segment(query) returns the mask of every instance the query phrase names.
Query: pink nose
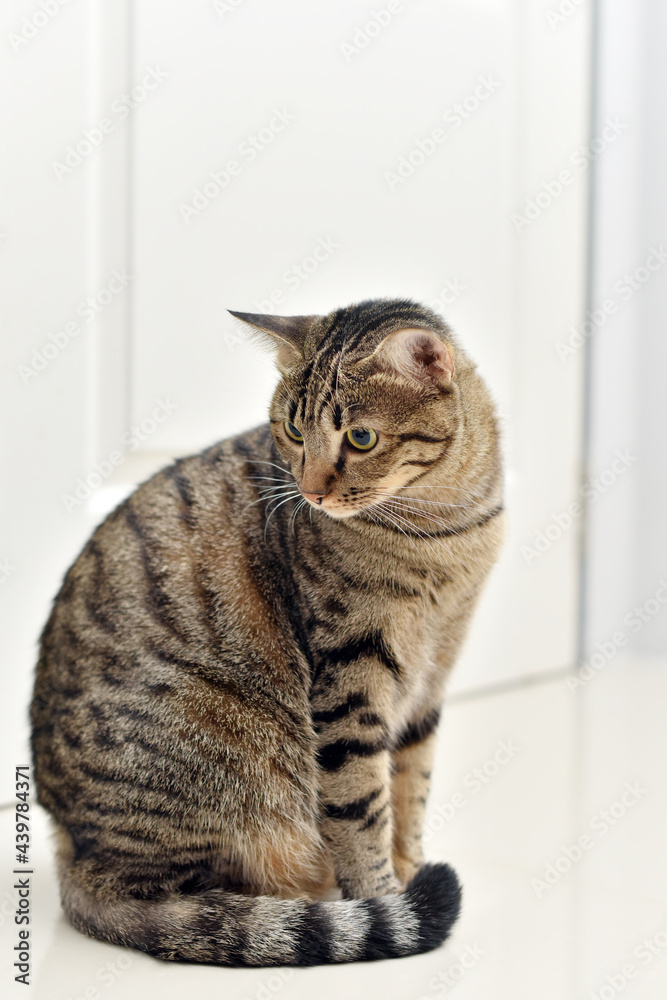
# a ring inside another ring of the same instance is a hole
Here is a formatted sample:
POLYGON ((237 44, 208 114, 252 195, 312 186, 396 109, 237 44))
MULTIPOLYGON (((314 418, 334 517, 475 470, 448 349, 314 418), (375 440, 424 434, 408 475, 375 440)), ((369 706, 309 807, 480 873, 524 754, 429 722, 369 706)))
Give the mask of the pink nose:
POLYGON ((308 500, 313 503, 317 504, 321 504, 323 499, 329 494, 327 493, 318 493, 302 492, 302 495, 308 500))

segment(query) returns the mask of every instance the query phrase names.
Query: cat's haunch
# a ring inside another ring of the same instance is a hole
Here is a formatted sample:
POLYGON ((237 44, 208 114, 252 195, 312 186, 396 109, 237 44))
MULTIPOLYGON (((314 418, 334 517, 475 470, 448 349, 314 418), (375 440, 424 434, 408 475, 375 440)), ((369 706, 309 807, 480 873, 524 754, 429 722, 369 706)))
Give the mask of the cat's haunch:
POLYGON ((487 574, 496 559, 504 532, 502 465, 495 406, 475 366, 438 315, 406 300, 370 300, 321 316, 285 317, 232 313, 274 350, 281 377, 270 406, 270 423, 177 461, 143 484, 101 523, 67 574, 43 633, 32 707, 34 768, 39 800, 55 820, 63 907, 73 925, 86 934, 168 959, 237 965, 309 965, 415 954, 436 947, 446 938, 460 910, 460 886, 450 866, 423 864, 421 836, 443 691, 487 574), (338 886, 343 898, 322 898, 338 886))

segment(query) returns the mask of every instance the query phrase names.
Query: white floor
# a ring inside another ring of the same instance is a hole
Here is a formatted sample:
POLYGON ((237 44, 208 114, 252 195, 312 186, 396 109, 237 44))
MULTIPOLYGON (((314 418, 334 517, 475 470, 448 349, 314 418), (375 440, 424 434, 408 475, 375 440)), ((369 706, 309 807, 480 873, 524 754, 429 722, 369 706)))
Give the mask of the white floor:
POLYGON ((620 994, 628 1000, 663 1000, 667 995, 667 726, 667 663, 614 660, 573 694, 562 678, 452 704, 446 710, 431 798, 427 856, 453 862, 464 884, 464 910, 453 937, 442 948, 427 955, 385 962, 289 970, 212 968, 169 964, 84 938, 68 926, 60 913, 45 816, 33 815, 32 984, 28 991, 13 982, 16 892, 12 887, 13 812, 0 812, 0 935, 1 996, 98 1000, 195 997, 199 1000, 300 1000, 306 998, 433 1000, 453 993, 458 1000, 609 1000, 620 994))

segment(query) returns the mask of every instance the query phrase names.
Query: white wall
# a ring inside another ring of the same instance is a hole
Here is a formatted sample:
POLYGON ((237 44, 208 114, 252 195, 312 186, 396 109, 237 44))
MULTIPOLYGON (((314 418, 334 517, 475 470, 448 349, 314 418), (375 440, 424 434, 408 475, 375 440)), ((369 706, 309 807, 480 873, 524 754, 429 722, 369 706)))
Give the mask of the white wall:
MULTIPOLYGON (((644 459, 639 476, 641 504, 637 519, 640 568, 640 601, 644 601, 655 592, 657 580, 667 580, 667 416, 665 377, 667 370, 667 267, 663 267, 646 289, 642 299, 641 335, 638 342, 641 355, 639 371, 640 398, 638 446, 644 459)), ((652 0, 648 6, 649 25, 645 33, 645 114, 641 216, 644 241, 667 252, 667 114, 665 109, 667 97, 667 68, 663 43, 667 35, 667 8, 657 0, 652 0)), ((638 647, 648 652, 667 654, 667 607, 638 638, 638 647)), ((667 597, 667 586, 662 588, 662 594, 667 597)))
POLYGON ((587 657, 602 642, 612 656, 614 646, 627 643, 648 653, 667 653, 667 588, 660 581, 667 581, 667 455, 664 374, 667 369, 667 342, 664 317, 667 311, 667 123, 665 113, 667 82, 663 43, 667 29, 667 8, 657 0, 646 0, 632 5, 616 0, 600 4, 597 123, 613 115, 626 126, 623 137, 596 161, 591 304, 598 311, 608 299, 618 307, 590 336, 591 372, 589 474, 607 473, 608 486, 589 510, 586 596, 587 618, 584 653, 587 657), (614 480, 611 466, 618 448, 629 453, 627 469, 614 480))
MULTIPOLYGON (((3 78, 11 160, 0 248, 7 312, 2 377, 5 418, 2 556, 15 565, 1 589, 7 668, 0 677, 5 760, 24 757, 25 723, 37 635, 61 576, 95 522, 133 483, 172 454, 185 453, 263 419, 275 376, 265 357, 240 339, 226 308, 252 309, 278 291, 277 313, 322 311, 371 295, 408 295, 438 306, 478 360, 500 404, 506 441, 511 536, 486 594, 453 685, 463 691, 569 665, 576 644, 579 521, 533 560, 525 552, 579 492, 582 351, 564 363, 555 348, 584 306, 587 171, 573 168, 572 158, 588 139, 589 11, 584 5, 558 26, 549 22, 551 3, 505 0, 466 2, 405 0, 389 24, 347 62, 340 43, 352 44, 373 7, 351 0, 329 5, 248 0, 231 9, 212 3, 166 5, 155 0, 93 0, 67 6, 4 59, 3 78), (404 183, 391 190, 385 176, 438 126, 448 137, 404 183), (241 170, 188 224, 180 208, 232 157, 241 170), (81 332, 27 381, 18 372, 55 333, 78 318, 81 332), (124 460, 85 502, 68 511, 62 497, 120 450, 124 460), (171 400, 177 408, 134 452, 123 445, 129 431, 152 413, 159 399, 171 400), (295 117, 252 161, 238 146, 269 125, 277 107, 295 117), (473 95, 482 76, 499 84, 458 127, 445 113, 473 95), (337 246, 305 281, 283 276, 309 256, 320 238, 337 246), (91 128, 97 144, 68 170, 53 169, 91 128), (125 114, 121 97, 149 73, 148 86, 125 114), (515 221, 535 199, 545 206, 524 226, 515 221), (98 307, 90 323, 76 309, 92 294, 98 307), (132 276, 109 286, 113 270, 132 276), (559 188, 558 175, 567 168, 573 176, 559 188)), ((11 0, 2 9, 0 31, 17 34, 36 8, 23 0, 11 0)))
POLYGON ((80 174, 73 185, 58 184, 50 164, 88 121, 88 21, 84 6, 72 4, 30 38, 12 47, 9 36, 18 36, 24 18, 35 11, 37 5, 15 2, 4 4, 0 13, 3 56, 0 66, 3 144, 0 273, 2 312, 0 394, 2 409, 2 489, 0 493, 0 558, 10 569, 0 576, 3 663, 0 678, 1 801, 9 797, 14 765, 27 762, 26 725, 37 638, 65 568, 89 530, 81 518, 68 514, 59 498, 88 466, 88 344, 96 323, 84 325, 76 307, 97 288, 90 267, 90 223, 94 197, 90 175, 80 174), (78 319, 82 330, 61 352, 50 338, 78 319), (34 350, 42 356, 46 345, 47 359, 35 361, 34 350))

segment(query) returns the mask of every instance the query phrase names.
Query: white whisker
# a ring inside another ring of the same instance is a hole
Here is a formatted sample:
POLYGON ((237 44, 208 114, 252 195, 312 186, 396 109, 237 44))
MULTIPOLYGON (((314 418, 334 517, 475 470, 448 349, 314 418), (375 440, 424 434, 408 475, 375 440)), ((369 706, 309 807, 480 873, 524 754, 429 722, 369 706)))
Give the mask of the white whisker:
POLYGON ((392 489, 433 489, 446 490, 456 492, 462 492, 480 499, 489 500, 495 499, 490 495, 486 495, 470 490, 463 488, 442 484, 440 485, 410 485, 395 487, 392 489))
POLYGON ((429 500, 424 498, 410 497, 398 497, 392 494, 386 493, 380 489, 373 491, 368 491, 368 495, 382 496, 384 498, 431 505, 441 507, 467 509, 472 509, 476 506, 472 503, 468 504, 454 504, 443 501, 429 500))
POLYGON ((273 467, 281 471, 291 475, 290 470, 275 463, 263 460, 259 460, 254 458, 252 459, 248 459, 248 462, 252 464, 265 464, 273 467))
POLYGON ((273 515, 277 510, 280 507, 286 503, 300 496, 299 492, 297 490, 296 492, 288 496, 283 499, 273 507, 269 513, 265 524, 264 533, 264 539, 266 542, 266 535, 269 523, 273 515))
POLYGON ((268 487, 259 492, 265 495, 259 495, 258 499, 250 502, 243 508, 243 512, 251 506, 255 505, 264 501, 269 501, 285 494, 286 490, 292 490, 295 486, 289 486, 272 487, 268 487))
POLYGON ((279 477, 263 476, 248 476, 247 479, 250 480, 266 480, 276 482, 289 482, 290 480, 279 477))
POLYGON ((295 524, 296 518, 298 514, 308 502, 305 498, 302 498, 301 501, 296 504, 291 516, 289 524, 293 535, 294 534, 295 528, 295 524))
POLYGON ((433 554, 434 556, 436 553, 429 541, 431 537, 428 533, 419 528, 408 519, 398 513, 392 508, 392 516, 399 522, 403 524, 422 539, 433 554))
POLYGON ((286 484, 285 486, 275 487, 267 487, 260 490, 258 494, 262 499, 266 499, 272 495, 279 496, 295 489, 295 484, 286 484))

